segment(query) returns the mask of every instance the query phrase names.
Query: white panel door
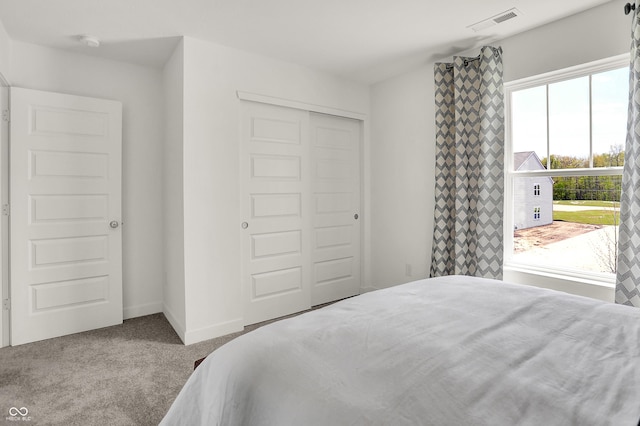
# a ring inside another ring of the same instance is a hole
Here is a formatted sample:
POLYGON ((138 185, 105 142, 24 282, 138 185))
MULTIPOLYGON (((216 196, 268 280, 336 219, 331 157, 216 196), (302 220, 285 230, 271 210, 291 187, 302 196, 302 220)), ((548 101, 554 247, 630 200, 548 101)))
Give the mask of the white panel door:
POLYGON ((121 184, 121 106, 119 102, 22 89, 11 88, 10 189, 10 240, 11 344, 15 345, 122 323, 121 184))
POLYGON ((333 116, 313 113, 311 117, 311 137, 312 209, 313 224, 312 241, 312 262, 311 304, 316 305, 359 294, 360 290, 360 159, 360 121, 333 116))
POLYGON ((308 196, 309 191, 308 152, 308 112, 251 102, 242 102, 241 180, 242 242, 242 276, 245 304, 245 321, 247 325, 310 308, 310 243, 309 238, 310 220, 308 196))

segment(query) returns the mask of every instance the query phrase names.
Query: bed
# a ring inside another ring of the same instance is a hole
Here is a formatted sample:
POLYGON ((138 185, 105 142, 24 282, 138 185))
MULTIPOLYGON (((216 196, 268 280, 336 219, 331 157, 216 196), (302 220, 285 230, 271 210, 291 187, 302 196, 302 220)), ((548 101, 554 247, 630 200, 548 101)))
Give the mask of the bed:
POLYGON ((162 425, 588 425, 638 425, 640 417, 640 309, 608 303, 544 289, 472 277, 452 276, 418 281, 357 296, 299 316, 269 324, 237 338, 213 352, 192 374, 162 421, 162 425))

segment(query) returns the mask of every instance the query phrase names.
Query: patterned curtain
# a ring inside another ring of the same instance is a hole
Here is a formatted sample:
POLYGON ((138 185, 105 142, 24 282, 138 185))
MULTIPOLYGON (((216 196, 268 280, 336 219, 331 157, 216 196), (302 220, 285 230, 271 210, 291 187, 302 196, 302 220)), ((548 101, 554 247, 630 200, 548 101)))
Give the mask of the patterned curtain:
POLYGON ((501 279, 503 262, 504 126, 504 111, 502 49, 485 46, 477 58, 455 57, 453 63, 439 63, 435 65, 436 137, 436 177, 433 250, 430 275, 434 277, 455 274, 501 279))
POLYGON ((638 23, 638 7, 633 13, 631 41, 629 96, 627 131, 625 154, 625 161, 622 180, 622 191, 620 207, 620 218, 618 248, 618 262, 615 298, 616 303, 640 307, 640 55, 639 47, 640 41, 640 29, 638 23))

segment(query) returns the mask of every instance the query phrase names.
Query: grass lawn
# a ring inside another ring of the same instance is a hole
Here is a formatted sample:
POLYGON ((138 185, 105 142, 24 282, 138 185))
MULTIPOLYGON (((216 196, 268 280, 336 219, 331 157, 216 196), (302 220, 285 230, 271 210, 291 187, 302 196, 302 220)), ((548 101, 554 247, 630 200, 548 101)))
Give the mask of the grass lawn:
POLYGON ((573 212, 553 211, 553 220, 578 223, 600 225, 616 225, 619 220, 618 214, 614 214, 612 211, 602 210, 587 210, 583 211, 573 212))
POLYGON ((554 200, 553 203, 555 205, 563 205, 582 206, 605 207, 619 207, 619 202, 609 201, 602 201, 580 200, 569 201, 567 200, 554 200))

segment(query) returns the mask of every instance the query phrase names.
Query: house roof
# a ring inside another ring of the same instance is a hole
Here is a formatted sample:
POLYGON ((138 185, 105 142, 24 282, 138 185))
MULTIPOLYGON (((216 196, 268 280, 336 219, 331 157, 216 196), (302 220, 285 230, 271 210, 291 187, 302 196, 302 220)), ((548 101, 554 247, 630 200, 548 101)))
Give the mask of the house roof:
POLYGON ((523 152, 518 152, 514 153, 514 170, 516 171, 521 170, 522 165, 523 166, 532 155, 535 159, 534 164, 537 166, 534 168, 522 169, 522 170, 539 170, 546 169, 537 155, 534 151, 525 151, 523 152))
MULTIPOLYGON (((545 170, 546 168, 542 163, 540 159, 534 151, 526 151, 522 152, 518 152, 514 153, 514 171, 535 170, 545 170), (532 165, 528 160, 533 157, 534 159, 533 166, 535 167, 521 168, 526 164, 532 165)), ((551 177, 547 177, 552 184, 553 180, 551 177)))

